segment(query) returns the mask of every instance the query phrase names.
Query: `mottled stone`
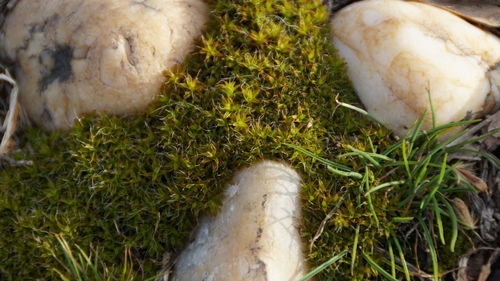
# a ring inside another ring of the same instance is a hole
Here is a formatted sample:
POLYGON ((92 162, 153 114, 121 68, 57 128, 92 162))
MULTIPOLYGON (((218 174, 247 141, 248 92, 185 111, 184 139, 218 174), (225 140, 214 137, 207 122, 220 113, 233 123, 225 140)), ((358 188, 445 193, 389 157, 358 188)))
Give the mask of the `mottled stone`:
POLYGON ((300 178, 294 170, 280 163, 269 161, 262 161, 240 172, 233 180, 232 184, 227 188, 222 208, 217 216, 206 218, 200 223, 195 238, 180 255, 176 263, 172 280, 177 281, 191 281, 195 280, 218 281, 296 281, 306 274, 306 270, 298 228, 298 224, 301 216, 299 195, 300 185, 300 178))
POLYGON ((500 69, 497 65, 500 61, 500 40, 495 36, 442 9, 422 3, 393 0, 368 0, 350 5, 339 11, 333 18, 331 23, 333 31, 334 43, 342 57, 346 59, 349 75, 355 88, 367 110, 401 136, 427 109, 428 111, 423 128, 430 128, 432 122, 429 107, 429 93, 435 110, 438 125, 473 117, 477 117, 498 107, 500 99, 500 81, 498 77, 500 69))
POLYGON ((80 114, 91 112, 103 112, 113 114, 130 114, 144 109, 157 97, 163 78, 163 72, 182 62, 192 49, 195 39, 199 37, 208 16, 207 6, 200 0, 49 0, 20 0, 8 16, 2 29, 6 38, 0 45, 6 59, 15 62, 15 74, 19 84, 21 104, 32 120, 48 129, 69 128, 80 114))

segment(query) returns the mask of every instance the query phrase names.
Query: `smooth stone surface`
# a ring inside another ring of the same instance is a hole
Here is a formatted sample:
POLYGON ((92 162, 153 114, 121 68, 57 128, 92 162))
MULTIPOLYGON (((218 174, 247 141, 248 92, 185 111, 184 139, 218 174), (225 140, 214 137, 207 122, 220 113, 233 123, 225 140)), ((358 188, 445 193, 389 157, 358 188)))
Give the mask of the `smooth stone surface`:
POLYGON ((496 27, 500 27, 500 1, 496 0, 414 0, 434 5, 456 14, 468 20, 482 24, 487 26, 496 27))
POLYGON ((225 199, 219 214, 214 217, 205 218, 199 225, 195 238, 181 254, 176 263, 172 280, 177 281, 192 281, 196 280, 217 281, 290 281, 298 280, 307 273, 298 228, 299 221, 301 217, 301 206, 299 197, 300 183, 300 178, 294 170, 280 163, 271 161, 262 161, 244 170, 237 174, 225 192, 225 199))
POLYGON ((192 49, 195 39, 199 37, 208 17, 207 7, 202 0, 58 0, 20 0, 7 18, 3 27, 4 40, 0 43, 4 56, 16 63, 15 73, 20 89, 21 104, 32 120, 48 129, 69 128, 80 114, 91 112, 103 112, 113 114, 130 114, 144 109, 157 97, 163 78, 163 72, 182 62, 192 49))
POLYGON ((438 125, 473 117, 477 117, 495 109, 500 103, 500 79, 494 79, 500 74, 500 67, 493 69, 500 61, 500 39, 472 25, 447 11, 422 3, 393 0, 367 0, 350 5, 341 10, 333 17, 331 24, 335 45, 347 63, 349 75, 360 98, 368 111, 384 123, 398 135, 402 135, 428 109, 423 129, 429 129, 432 123, 428 95, 431 95, 436 114, 438 125))

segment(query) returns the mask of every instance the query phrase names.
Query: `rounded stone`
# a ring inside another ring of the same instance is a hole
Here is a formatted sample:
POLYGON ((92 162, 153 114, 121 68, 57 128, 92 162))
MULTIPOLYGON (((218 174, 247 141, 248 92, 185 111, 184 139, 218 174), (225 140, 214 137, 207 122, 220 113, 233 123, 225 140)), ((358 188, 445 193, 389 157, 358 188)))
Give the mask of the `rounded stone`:
POLYGON ((156 99, 164 77, 163 72, 182 62, 186 56, 192 51, 195 40, 199 37, 208 17, 207 7, 202 0, 82 0, 21 0, 8 15, 2 28, 4 39, 0 45, 4 58, 13 63, 20 90, 20 102, 32 120, 47 129, 63 129, 71 127, 74 121, 80 114, 93 112, 115 114, 130 114, 144 109, 156 99))
POLYGON ((279 162, 264 160, 240 171, 234 178, 226 190, 222 207, 218 215, 202 218, 198 227, 195 238, 177 258, 173 274, 170 280, 175 281, 209 280, 230 281, 296 281, 301 279, 308 271, 302 249, 302 244, 299 232, 301 216, 300 191, 300 177, 295 170, 288 166, 279 162))
POLYGON ((357 93, 368 111, 398 135, 403 135, 425 113, 423 129, 429 129, 433 125, 429 96, 435 111, 436 124, 440 125, 465 119, 480 117, 489 112, 496 110, 500 104, 500 39, 492 34, 483 30, 444 10, 428 4, 395 0, 367 0, 350 5, 339 11, 332 20, 334 43, 347 64, 348 72, 357 93))

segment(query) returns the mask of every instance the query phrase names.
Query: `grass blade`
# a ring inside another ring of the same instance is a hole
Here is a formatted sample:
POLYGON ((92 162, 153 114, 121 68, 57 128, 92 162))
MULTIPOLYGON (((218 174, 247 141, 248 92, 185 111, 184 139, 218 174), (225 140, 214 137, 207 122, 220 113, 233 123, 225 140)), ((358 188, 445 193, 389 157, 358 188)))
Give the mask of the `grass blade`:
POLYGON ((381 154, 385 155, 389 155, 390 154, 396 150, 401 146, 403 141, 406 141, 403 139, 401 140, 400 140, 394 144, 389 147, 383 152, 381 154))
POLYGON ((354 276, 354 267, 357 255, 357 250, 359 235, 360 226, 358 224, 357 228, 356 226, 355 235, 353 247, 351 254, 351 276, 354 276))
POLYGON ((72 253, 71 249, 66 241, 62 236, 58 235, 57 234, 56 238, 62 248, 64 255, 70 270, 74 277, 78 281, 82 280, 78 266, 78 264, 72 253))
POLYGON ((426 135, 432 135, 441 132, 445 131, 447 129, 454 128, 452 127, 464 126, 480 122, 482 120, 478 119, 473 119, 475 120, 470 120, 454 122, 441 125, 437 126, 425 133, 423 134, 426 135))
POLYGON ((362 175, 356 172, 347 172, 336 169, 330 166, 327 166, 327 170, 334 174, 347 177, 352 177, 358 179, 362 179, 363 177, 362 175))
MULTIPOLYGON (((367 155, 373 158, 376 158, 381 159, 387 161, 393 161, 393 159, 388 157, 387 155, 379 154, 378 153, 364 152, 367 155)), ((346 153, 338 155, 337 158, 344 158, 350 156, 360 156, 358 152, 348 152, 350 153, 346 153)))
POLYGON ((390 260, 391 270, 391 274, 395 279, 396 277, 396 267, 394 253, 391 240, 389 238, 388 240, 388 244, 390 260))
POLYGON ((460 137, 466 133, 466 131, 462 131, 452 136, 440 143, 432 150, 428 153, 428 156, 432 156, 437 152, 441 150, 447 146, 447 145, 460 137))
POLYGON ((338 101, 337 100, 337 104, 346 108, 351 109, 365 116, 376 123, 386 128, 387 128, 385 125, 372 115, 366 111, 358 107, 345 103, 338 101))
POLYGON ((426 113, 427 115, 427 110, 424 110, 424 112, 417 122, 413 129, 411 136, 409 138, 409 143, 410 145, 408 151, 409 157, 412 158, 414 153, 413 152, 413 147, 416 142, 417 136, 419 136, 421 134, 419 133, 423 125, 425 119, 426 113))
POLYGON ((63 281, 74 281, 68 278, 61 272, 57 269, 53 268, 51 270, 57 273, 58 276, 59 274, 59 278, 63 281))
POLYGON ((401 260, 402 266, 405 276, 406 280, 408 281, 412 280, 410 279, 410 275, 405 257, 401 246, 399 242, 396 237, 393 237, 393 240, 395 244, 398 251, 400 260, 401 260))
POLYGON ((346 147, 355 153, 356 153, 361 157, 366 159, 367 160, 375 166, 379 168, 381 167, 381 164, 373 158, 370 154, 363 151, 357 149, 349 145, 346 147))
POLYGON ((440 188, 443 181, 445 175, 447 171, 451 171, 451 169, 447 169, 447 158, 448 154, 446 152, 445 154, 442 163, 439 175, 435 187, 426 195, 424 200, 422 202, 420 208, 424 210, 429 203, 432 198, 434 198, 435 194, 439 189, 440 188))
POLYGON ((394 217, 391 219, 395 222, 400 223, 404 223, 412 221, 415 218, 413 217, 394 217))
POLYGON ((432 128, 435 128, 436 126, 436 116, 435 111, 432 100, 430 91, 428 91, 429 106, 431 111, 432 123, 432 128))
POLYGON ((369 135, 367 137, 371 150, 373 154, 376 154, 376 150, 373 144, 372 140, 369 135))
POLYGON ((436 250, 434 246, 434 243, 429 230, 426 224, 420 219, 419 218, 419 223, 423 230, 425 239, 428 245, 429 251, 431 255, 432 264, 433 268, 433 276, 434 281, 439 281, 439 268, 437 254, 436 250))
POLYGON ((392 281, 398 281, 397 279, 393 277, 373 260, 366 254, 363 252, 362 254, 364 259, 368 262, 368 264, 382 275, 388 279, 392 281))
POLYGON ((488 153, 484 153, 484 152, 472 149, 454 148, 450 149, 446 149, 446 152, 449 153, 461 152, 470 153, 476 154, 489 160, 492 164, 496 166, 500 166, 500 160, 494 156, 488 153))
MULTIPOLYGON (((397 161, 389 163, 383 165, 382 167, 388 167, 401 166, 405 164, 403 161, 397 161)), ((407 163, 412 166, 417 165, 421 165, 422 163, 422 161, 412 161, 408 160, 407 163)), ((428 166, 430 167, 434 167, 438 168, 442 166, 439 164, 429 163, 428 166)))
POLYGON ((444 230, 442 221, 441 216, 441 210, 438 205, 438 203, 435 197, 433 197, 432 200, 432 205, 436 220, 438 231, 439 236, 440 240, 443 245, 446 245, 446 242, 444 236, 444 230))
MULTIPOLYGON (((89 256, 77 245, 76 246, 80 253, 79 256, 85 260, 86 265, 88 265, 92 271, 95 280, 102 281, 102 279, 100 275, 97 270, 96 266, 94 264, 91 260, 89 256)), ((82 263, 83 265, 83 262, 82 263)))
POLYGON ((349 171, 353 171, 350 167, 340 164, 334 162, 327 159, 321 157, 309 151, 294 145, 285 143, 284 145, 288 146, 304 154, 309 156, 318 161, 326 165, 334 167, 338 169, 349 171))
POLYGON ((451 220, 452 228, 452 234, 450 242, 450 252, 454 252, 455 247, 458 236, 458 220, 455 212, 453 207, 452 206, 448 201, 446 198, 440 196, 440 201, 444 203, 447 208, 449 216, 451 220))
POLYGON ((314 269, 299 280, 300 281, 305 281, 310 279, 325 269, 330 266, 334 263, 343 258, 348 252, 347 250, 346 250, 334 256, 330 259, 314 269))
POLYGON ((381 184, 376 186, 372 188, 367 192, 366 191, 365 196, 382 189, 398 185, 404 184, 406 182, 403 180, 399 181, 394 181, 381 184))
POLYGON ((406 140, 403 140, 401 144, 401 149, 403 160, 404 166, 408 177, 408 181, 411 188, 409 189, 414 189, 413 182, 413 176, 410 170, 408 161, 406 145, 406 140))
MULTIPOLYGON (((376 223, 377 229, 379 226, 379 221, 375 211, 375 209, 372 202, 371 195, 369 194, 365 194, 365 196, 367 200, 370 211, 376 223)), ((369 188, 369 168, 367 167, 365 167, 365 174, 363 178, 362 185, 363 187, 364 185, 364 192, 368 192, 369 188)))
POLYGON ((414 185, 416 187, 418 187, 422 181, 427 175, 428 167, 432 158, 433 157, 426 157, 423 161, 423 165, 421 165, 414 170, 419 172, 418 173, 414 185))
MULTIPOLYGON (((500 128, 499 128, 492 130, 485 134, 478 137, 467 140, 450 146, 446 146, 446 149, 450 149, 462 147, 468 144, 476 142, 482 140, 491 136, 499 132, 500 132, 500 128)), ((464 131, 465 134, 468 131, 464 131)), ((462 135, 464 134, 460 134, 460 136, 462 135)))

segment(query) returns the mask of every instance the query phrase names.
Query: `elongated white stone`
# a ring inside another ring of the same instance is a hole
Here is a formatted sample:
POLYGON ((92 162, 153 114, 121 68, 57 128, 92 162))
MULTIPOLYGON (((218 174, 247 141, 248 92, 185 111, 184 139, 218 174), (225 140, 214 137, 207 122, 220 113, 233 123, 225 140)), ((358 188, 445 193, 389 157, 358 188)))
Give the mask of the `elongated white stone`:
POLYGON ((300 184, 300 178, 294 170, 278 162, 262 161, 240 172, 226 190, 225 199, 219 214, 214 217, 206 218, 200 223, 195 239, 181 254, 176 263, 172 280, 179 281, 294 281, 299 279, 306 273, 306 269, 298 229, 298 225, 301 214, 299 194, 300 184))
POLYGON ((500 97, 499 93, 500 81, 492 77, 499 74, 500 68, 493 70, 500 61, 500 41, 497 37, 474 26, 446 11, 430 5, 410 1, 388 0, 368 0, 349 5, 337 13, 330 22, 333 30, 334 43, 342 57, 346 60, 349 74, 357 93, 368 111, 384 123, 398 135, 402 135, 424 112, 428 110, 424 125, 428 129, 431 125, 431 118, 428 95, 431 95, 436 114, 438 125, 460 120, 467 117, 477 117, 499 105, 500 97))
POLYGON ((162 72, 182 62, 187 54, 192 50, 194 41, 199 36, 208 16, 207 6, 201 0, 24 0, 20 0, 8 16, 2 29, 4 40, 0 43, 3 54, 11 61, 15 63, 15 75, 19 84, 21 104, 35 122, 49 129, 66 128, 71 127, 75 118, 82 113, 93 112, 104 112, 114 114, 128 114, 144 109, 157 97, 163 78, 162 72))

